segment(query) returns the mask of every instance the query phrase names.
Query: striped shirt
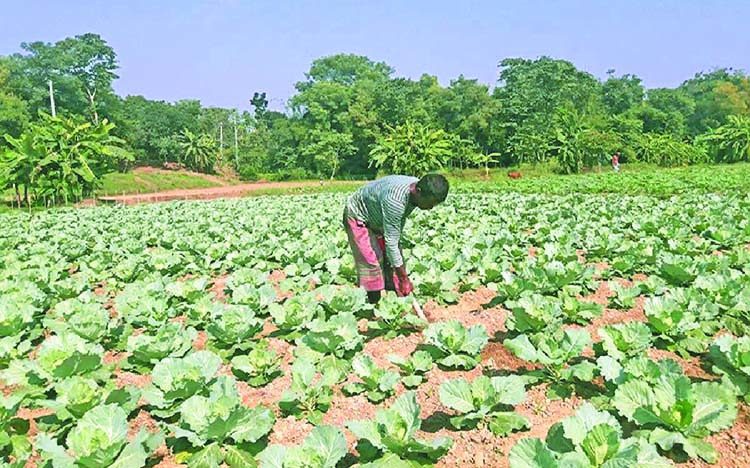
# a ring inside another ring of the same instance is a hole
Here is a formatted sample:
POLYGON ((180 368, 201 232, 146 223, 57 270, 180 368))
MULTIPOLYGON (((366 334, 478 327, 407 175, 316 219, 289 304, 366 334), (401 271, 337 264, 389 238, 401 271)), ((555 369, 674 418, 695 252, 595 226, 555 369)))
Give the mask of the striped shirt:
POLYGON ((384 177, 368 184, 358 190, 348 198, 347 205, 348 216, 352 218, 363 222, 371 230, 383 235, 385 243, 385 252, 387 260, 392 267, 397 268, 403 265, 403 261, 399 246, 399 242, 406 218, 416 207, 409 202, 410 194, 410 186, 420 180, 413 177, 395 175, 384 177))

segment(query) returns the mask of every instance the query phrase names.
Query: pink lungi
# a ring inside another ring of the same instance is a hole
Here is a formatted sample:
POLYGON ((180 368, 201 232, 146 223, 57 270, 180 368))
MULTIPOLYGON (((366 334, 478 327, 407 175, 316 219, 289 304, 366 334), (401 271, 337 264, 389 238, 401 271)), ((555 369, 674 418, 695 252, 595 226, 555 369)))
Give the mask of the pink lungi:
POLYGON ((349 217, 345 210, 344 217, 344 227, 347 233, 354 258, 358 278, 359 286, 368 291, 392 290, 398 292, 399 281, 395 272, 388 263, 384 254, 385 244, 383 236, 371 230, 361 221, 349 217))

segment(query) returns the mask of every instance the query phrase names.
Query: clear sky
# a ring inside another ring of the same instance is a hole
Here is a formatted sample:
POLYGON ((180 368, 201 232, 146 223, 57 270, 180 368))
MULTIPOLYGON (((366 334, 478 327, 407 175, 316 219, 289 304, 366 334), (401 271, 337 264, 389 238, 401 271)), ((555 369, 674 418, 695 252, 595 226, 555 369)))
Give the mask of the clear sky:
POLYGON ((424 72, 436 75, 444 85, 460 74, 494 85, 497 75, 497 63, 503 58, 549 56, 566 59, 601 78, 608 69, 640 75, 647 87, 675 86, 699 71, 723 66, 750 70, 750 0, 692 0, 444 1, 374 0, 368 1, 133 0, 1 0, 0 5, 0 54, 18 53, 20 42, 52 41, 87 32, 99 33, 115 49, 121 66, 115 88, 121 95, 140 94, 152 99, 176 100, 195 97, 207 105, 246 108, 253 91, 266 91, 274 108, 281 108, 316 57, 342 52, 363 54, 394 67, 398 76, 417 78, 424 72))

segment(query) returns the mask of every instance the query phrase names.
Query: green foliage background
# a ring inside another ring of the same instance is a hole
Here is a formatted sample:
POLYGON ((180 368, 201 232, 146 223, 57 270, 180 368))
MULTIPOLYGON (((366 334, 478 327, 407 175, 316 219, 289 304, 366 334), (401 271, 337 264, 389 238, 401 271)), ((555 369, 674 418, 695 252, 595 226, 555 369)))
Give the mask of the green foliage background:
MULTIPOLYGON (((602 81, 568 61, 549 57, 504 59, 499 62, 499 79, 494 88, 461 75, 445 86, 428 73, 415 80, 397 76, 393 67, 357 54, 337 54, 314 60, 282 112, 268 108, 269 100, 261 90, 248 97, 252 112, 204 106, 197 100, 170 102, 147 99, 141 96, 117 96, 112 87, 118 68, 116 52, 100 36, 88 33, 52 43, 36 42, 21 44, 22 53, 0 57, 0 136, 0 152, 7 152, 24 133, 38 133, 48 122, 42 114, 49 112, 48 82, 53 82, 57 115, 96 126, 105 119, 112 124, 111 133, 134 158, 115 161, 121 170, 131 165, 179 163, 197 171, 212 172, 219 166, 230 166, 244 179, 369 178, 380 172, 399 172, 418 175, 429 171, 551 162, 558 172, 569 174, 608 164, 612 152, 620 150, 622 162, 647 162, 667 167, 712 162, 730 163, 750 160, 750 78, 745 72, 727 69, 699 73, 676 88, 646 89, 638 76, 610 71, 602 81)), ((6 177, 2 182, 7 188, 18 182, 6 177)))

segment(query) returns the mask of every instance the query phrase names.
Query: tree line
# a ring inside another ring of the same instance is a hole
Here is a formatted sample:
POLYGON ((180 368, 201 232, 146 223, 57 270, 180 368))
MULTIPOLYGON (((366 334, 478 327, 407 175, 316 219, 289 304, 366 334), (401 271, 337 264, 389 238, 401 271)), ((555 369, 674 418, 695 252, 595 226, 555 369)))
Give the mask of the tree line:
POLYGON ((315 59, 282 113, 270 109, 264 91, 247 93, 252 111, 203 106, 198 100, 167 102, 136 96, 119 97, 112 88, 119 65, 115 51, 97 34, 85 34, 52 43, 21 43, 21 53, 0 57, 0 182, 16 190, 18 200, 51 196, 55 199, 85 195, 95 189, 100 172, 142 164, 175 164, 206 172, 229 166, 245 178, 371 177, 378 171, 417 174, 441 168, 505 166, 553 161, 560 172, 573 174, 604 163, 614 151, 621 151, 621 161, 642 161, 667 166, 712 162, 750 161, 750 78, 744 71, 724 69, 698 73, 675 88, 645 89, 639 76, 609 72, 603 81, 565 60, 550 58, 507 58, 499 62, 499 81, 492 87, 461 75, 443 87, 435 76, 425 74, 415 80, 397 76, 392 66, 359 55, 341 54, 315 59))

